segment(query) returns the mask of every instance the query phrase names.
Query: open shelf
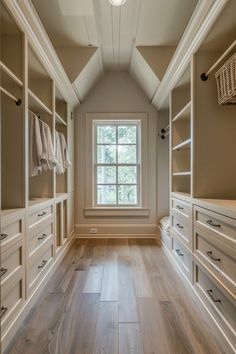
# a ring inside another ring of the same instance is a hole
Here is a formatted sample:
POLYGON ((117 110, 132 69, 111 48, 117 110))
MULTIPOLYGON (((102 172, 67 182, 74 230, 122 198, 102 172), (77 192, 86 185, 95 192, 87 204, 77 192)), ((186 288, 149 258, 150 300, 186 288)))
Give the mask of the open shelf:
POLYGON ((67 124, 61 116, 56 112, 55 115, 56 124, 61 124, 65 126, 67 126, 67 124))
POLYGON ((190 119, 191 109, 191 101, 187 103, 182 110, 178 113, 177 114, 173 119, 172 121, 175 122, 181 119, 182 120, 186 119, 190 119))
POLYGON ((1 69, 7 71, 14 80, 22 83, 23 75, 23 67, 22 63, 23 53, 23 38, 22 33, 8 11, 4 6, 2 0, 0 3, 0 24, 1 22, 0 30, 0 34, 1 48, 0 53, 1 69))
POLYGON ((42 102, 38 96, 33 93, 30 89, 28 89, 29 101, 29 108, 35 113, 45 113, 45 112, 52 115, 52 111, 42 102))
POLYGON ((0 62, 0 69, 3 73, 4 71, 6 75, 11 79, 18 85, 22 87, 23 86, 23 82, 15 75, 13 71, 9 68, 1 61, 0 62))
POLYGON ((191 138, 188 139, 182 142, 177 145, 176 145, 171 149, 174 151, 184 149, 190 149, 191 142, 191 138))
POLYGON ((190 176, 191 175, 191 171, 186 171, 188 172, 175 172, 174 171, 173 176, 190 176))

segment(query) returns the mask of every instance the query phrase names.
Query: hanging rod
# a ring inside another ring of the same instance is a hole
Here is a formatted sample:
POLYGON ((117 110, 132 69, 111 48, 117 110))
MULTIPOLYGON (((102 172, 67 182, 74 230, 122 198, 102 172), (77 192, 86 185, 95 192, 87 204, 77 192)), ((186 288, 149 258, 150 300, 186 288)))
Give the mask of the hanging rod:
POLYGON ((165 133, 168 128, 169 128, 169 123, 166 127, 161 129, 161 133, 165 133))
POLYGON ((169 132, 165 132, 167 133, 161 135, 161 139, 165 139, 169 134, 169 132))
POLYGON ((218 65, 227 55, 236 45, 236 39, 221 56, 212 66, 207 72, 208 73, 202 73, 201 75, 201 79, 202 81, 206 81, 207 80, 209 75, 218 65))
POLYGON ((13 100, 14 100, 17 106, 21 105, 21 99, 18 99, 2 87, 0 85, 0 91, 1 91, 13 100))

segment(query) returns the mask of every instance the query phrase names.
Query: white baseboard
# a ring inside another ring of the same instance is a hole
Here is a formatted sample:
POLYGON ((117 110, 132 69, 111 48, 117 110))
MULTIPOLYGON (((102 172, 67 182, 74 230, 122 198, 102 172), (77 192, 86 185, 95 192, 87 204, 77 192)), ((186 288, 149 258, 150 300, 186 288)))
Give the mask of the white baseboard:
POLYGON ((38 299, 42 293, 49 280, 54 273, 56 269, 59 265, 73 244, 75 240, 74 238, 70 239, 64 248, 59 255, 54 261, 54 262, 49 270, 41 280, 37 287, 32 294, 26 301, 22 308, 18 314, 15 320, 1 339, 1 352, 4 353, 4 352, 10 344, 11 341, 14 337, 22 324, 29 313, 31 309, 38 299))
POLYGON ((79 238, 136 238, 156 238, 157 232, 157 226, 154 224, 78 224, 75 230, 74 237, 79 238), (97 229, 97 233, 91 233, 89 229, 97 229))

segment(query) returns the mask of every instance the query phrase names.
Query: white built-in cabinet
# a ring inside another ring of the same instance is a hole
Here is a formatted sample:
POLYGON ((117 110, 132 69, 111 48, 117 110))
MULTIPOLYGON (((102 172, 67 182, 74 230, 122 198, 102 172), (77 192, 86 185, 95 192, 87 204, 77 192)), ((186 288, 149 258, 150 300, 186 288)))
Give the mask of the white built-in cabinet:
MULTIPOLYGON (((236 7, 236 1, 229 1, 206 39, 199 49, 193 56, 185 72, 170 94, 170 217, 171 229, 170 236, 163 232, 162 241, 168 254, 214 321, 224 336, 226 353, 234 353, 236 349, 236 218, 236 105, 219 105, 217 97, 217 87, 214 75, 224 61, 212 72, 206 81, 201 80, 202 73, 206 73, 209 69, 232 43, 236 36, 236 23, 235 19, 236 7)), ((235 52, 231 50, 225 61, 235 52)))
POLYGON ((1 18, 1 55, 0 59, 1 81, 1 214, 1 269, 0 273, 1 291, 1 309, 0 313, 2 350, 4 350, 24 318, 32 306, 37 295, 42 288, 58 262, 71 244, 74 227, 74 192, 70 182, 73 171, 73 165, 67 169, 65 173, 58 175, 53 169, 34 177, 29 177, 29 154, 28 150, 29 142, 29 129, 28 110, 33 112, 49 125, 51 131, 53 143, 55 148, 55 132, 58 131, 64 134, 69 150, 74 151, 68 138, 73 132, 73 124, 70 105, 63 97, 55 82, 50 76, 34 50, 26 36, 17 25, 13 17, 1 2, 0 14, 1 18))

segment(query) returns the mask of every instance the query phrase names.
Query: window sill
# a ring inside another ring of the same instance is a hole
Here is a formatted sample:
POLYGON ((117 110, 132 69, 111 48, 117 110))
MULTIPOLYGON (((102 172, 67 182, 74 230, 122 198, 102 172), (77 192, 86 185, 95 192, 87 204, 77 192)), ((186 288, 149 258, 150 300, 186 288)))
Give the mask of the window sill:
POLYGON ((99 207, 96 207, 92 208, 85 208, 84 211, 84 216, 91 217, 101 216, 124 217, 141 217, 139 216, 148 217, 149 215, 149 209, 143 208, 118 208, 114 208, 108 207, 110 208, 99 207))

